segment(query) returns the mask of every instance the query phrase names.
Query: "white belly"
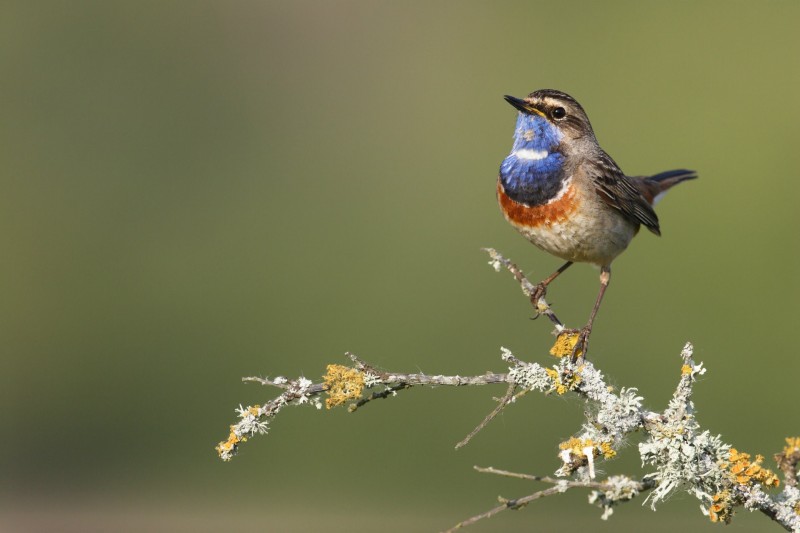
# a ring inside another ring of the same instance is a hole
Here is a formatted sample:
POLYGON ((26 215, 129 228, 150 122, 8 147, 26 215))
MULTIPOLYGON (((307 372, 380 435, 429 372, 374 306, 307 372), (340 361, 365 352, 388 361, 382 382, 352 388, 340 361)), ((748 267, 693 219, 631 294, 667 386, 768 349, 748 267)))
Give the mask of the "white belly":
POLYGON ((546 252, 568 261, 593 263, 601 266, 610 264, 628 245, 636 233, 636 227, 616 213, 607 211, 604 206, 587 213, 585 208, 573 213, 568 220, 542 224, 536 227, 528 227, 515 224, 516 229, 532 243, 546 252))

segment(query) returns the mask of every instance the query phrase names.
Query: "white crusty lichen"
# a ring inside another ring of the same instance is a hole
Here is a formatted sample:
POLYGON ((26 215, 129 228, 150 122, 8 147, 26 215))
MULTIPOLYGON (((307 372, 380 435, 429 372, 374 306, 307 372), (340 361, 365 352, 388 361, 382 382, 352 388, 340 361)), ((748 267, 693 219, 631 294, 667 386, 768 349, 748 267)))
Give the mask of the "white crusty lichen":
POLYGON ((526 390, 546 391, 553 388, 553 382, 551 377, 545 368, 536 363, 529 363, 518 360, 507 348, 501 346, 501 357, 503 361, 513 363, 513 366, 509 367, 508 381, 516 384, 526 390))
POLYGON ((780 522, 790 524, 794 531, 800 531, 800 491, 797 487, 786 484, 782 493, 774 497, 776 519, 780 522))
POLYGON ((656 471, 648 476, 658 484, 648 497, 654 510, 657 503, 665 499, 676 489, 684 488, 707 505, 711 503, 714 495, 718 493, 728 476, 721 466, 730 447, 722 441, 718 435, 713 435, 707 431, 698 432, 698 425, 689 420, 681 422, 674 420, 649 424, 648 439, 638 446, 643 465, 655 466, 656 471))
POLYGON ((239 437, 256 435, 257 434, 267 434, 269 429, 269 424, 267 420, 260 420, 261 407, 244 407, 240 404, 236 411, 241 420, 235 426, 235 431, 239 437))
POLYGON ((383 383, 380 376, 370 371, 367 371, 363 373, 364 386, 367 388, 371 388, 383 383))
POLYGON ((607 385, 601 372, 588 362, 584 362, 579 372, 581 377, 580 391, 595 407, 594 412, 590 411, 588 415, 587 426, 584 430, 590 438, 611 441, 615 448, 626 435, 642 427, 643 416, 642 399, 636 388, 621 388, 617 394, 607 385))
POLYGON ((692 361, 693 346, 688 342, 680 354, 684 360, 680 382, 666 410, 660 414, 650 414, 645 421, 648 438, 638 446, 643 465, 656 466, 656 471, 649 476, 658 484, 648 497, 653 508, 678 488, 684 488, 707 505, 711 504, 714 496, 722 490, 730 474, 723 467, 730 448, 718 435, 713 435, 708 431, 702 431, 694 416, 694 405, 691 400, 692 388, 697 376, 705 373, 703 366, 692 361))
POLYGON ((556 392, 563 393, 563 389, 572 390, 586 399, 588 408, 586 413, 587 419, 577 435, 560 444, 559 456, 563 464, 555 473, 560 476, 573 476, 577 479, 587 481, 596 478, 595 459, 601 457, 607 459, 613 458, 628 434, 642 427, 644 412, 642 406, 642 399, 634 388, 622 389, 616 393, 607 384, 601 372, 588 361, 580 360, 574 363, 565 356, 557 368, 558 375, 554 377, 562 388, 556 387, 556 392))
MULTIPOLYGON (((651 491, 647 499, 653 508, 676 490, 688 492, 701 501, 701 508, 712 522, 729 523, 737 507, 761 511, 788 530, 800 532, 800 491, 796 488, 797 464, 800 460, 800 438, 787 438, 788 446, 775 458, 789 481, 781 494, 770 494, 766 491, 780 484, 776 475, 762 465, 764 458, 739 451, 723 441, 721 437, 701 428, 695 418, 692 390, 699 376, 705 373, 703 365, 692 360, 693 346, 688 342, 680 353, 683 360, 680 379, 672 398, 663 413, 643 408, 643 399, 636 388, 622 388, 617 391, 608 385, 602 373, 584 358, 570 356, 574 332, 568 331, 566 335, 562 332, 550 353, 562 359, 552 369, 519 360, 507 348, 502 348, 502 359, 510 364, 509 381, 527 389, 559 394, 574 393, 586 401, 586 420, 577 434, 559 445, 558 455, 562 464, 555 475, 566 478, 564 486, 593 488, 589 501, 603 508, 602 519, 607 519, 617 504, 630 500, 640 493, 651 491), (656 468, 638 481, 626 476, 612 476, 603 481, 596 481, 599 461, 613 458, 633 432, 645 433, 645 440, 638 446, 643 466, 656 468)), ((535 494, 522 499, 539 497, 535 494)), ((536 478, 523 475, 514 477, 536 478)), ((485 514, 492 515, 497 509, 485 514)))
POLYGON ((642 487, 642 483, 623 475, 610 476, 605 482, 602 490, 595 490, 590 493, 589 498, 589 504, 598 504, 603 510, 602 519, 607 520, 613 513, 613 507, 619 504, 630 500, 639 494, 642 487))

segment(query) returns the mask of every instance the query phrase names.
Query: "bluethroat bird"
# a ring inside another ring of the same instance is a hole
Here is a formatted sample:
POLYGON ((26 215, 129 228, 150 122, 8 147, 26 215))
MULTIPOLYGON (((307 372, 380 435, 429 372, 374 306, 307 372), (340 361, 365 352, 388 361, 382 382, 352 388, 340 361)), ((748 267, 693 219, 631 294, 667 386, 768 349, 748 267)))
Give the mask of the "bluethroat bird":
POLYGON ((610 279, 612 261, 625 250, 642 225, 655 234, 660 235, 659 221, 653 207, 668 189, 683 181, 696 178, 697 174, 690 170, 672 170, 649 176, 627 177, 615 162, 599 145, 585 111, 574 98, 558 90, 544 89, 534 92, 522 99, 506 95, 505 100, 519 111, 511 153, 501 163, 497 185, 497 197, 505 219, 538 248, 567 261, 564 265, 537 285, 532 302, 544 296, 550 283, 575 262, 591 263, 600 267, 600 290, 586 326, 574 332, 579 336, 571 357, 588 353, 588 342, 594 321, 610 279))

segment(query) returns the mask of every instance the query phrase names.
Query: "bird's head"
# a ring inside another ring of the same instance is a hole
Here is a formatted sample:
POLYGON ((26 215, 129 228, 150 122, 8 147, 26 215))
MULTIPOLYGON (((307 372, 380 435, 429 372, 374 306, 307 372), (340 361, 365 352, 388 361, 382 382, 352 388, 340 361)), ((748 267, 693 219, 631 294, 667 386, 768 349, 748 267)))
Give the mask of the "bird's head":
POLYGON ((505 97, 506 101, 519 111, 517 125, 515 130, 513 151, 526 156, 535 157, 539 154, 558 152, 566 155, 573 150, 577 150, 588 144, 597 144, 588 117, 579 103, 566 93, 550 89, 543 89, 534 92, 522 99, 507 95, 505 97))

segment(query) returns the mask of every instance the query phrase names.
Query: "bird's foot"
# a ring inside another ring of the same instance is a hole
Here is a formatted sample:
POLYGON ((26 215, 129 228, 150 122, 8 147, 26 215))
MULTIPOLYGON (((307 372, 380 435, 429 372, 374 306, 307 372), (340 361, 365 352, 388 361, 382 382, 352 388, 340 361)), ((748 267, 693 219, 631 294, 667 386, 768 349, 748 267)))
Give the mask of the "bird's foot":
POLYGON ((550 354, 558 358, 569 356, 572 363, 575 363, 579 358, 583 360, 588 349, 588 341, 591 329, 588 325, 585 328, 579 329, 560 328, 556 330, 557 334, 557 338, 555 343, 551 349, 550 354))
POLYGON ((580 329, 568 330, 577 336, 576 341, 572 349, 570 357, 571 362, 574 363, 579 359, 585 359, 588 352, 589 343, 589 339, 592 329, 590 325, 587 325, 580 329))
POLYGON ((547 284, 541 282, 536 284, 530 296, 530 300, 533 306, 536 311, 536 315, 531 318, 535 319, 544 314, 549 310, 549 307, 544 299, 547 292, 547 284))

